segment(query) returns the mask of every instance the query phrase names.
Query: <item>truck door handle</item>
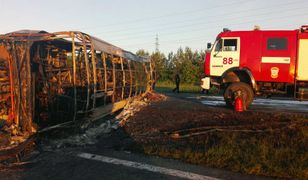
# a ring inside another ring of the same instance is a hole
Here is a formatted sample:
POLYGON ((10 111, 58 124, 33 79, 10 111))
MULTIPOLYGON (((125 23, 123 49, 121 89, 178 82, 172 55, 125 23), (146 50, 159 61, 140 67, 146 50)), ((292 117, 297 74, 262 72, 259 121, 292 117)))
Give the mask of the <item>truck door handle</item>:
POLYGON ((221 58, 222 56, 213 55, 215 56, 213 57, 221 58))

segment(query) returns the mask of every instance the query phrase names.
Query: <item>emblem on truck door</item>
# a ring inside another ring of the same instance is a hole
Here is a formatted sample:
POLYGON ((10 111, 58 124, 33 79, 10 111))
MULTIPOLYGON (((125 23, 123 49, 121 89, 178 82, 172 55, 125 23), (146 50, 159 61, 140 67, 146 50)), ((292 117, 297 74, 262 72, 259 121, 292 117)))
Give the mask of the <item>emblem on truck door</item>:
POLYGON ((271 78, 275 79, 278 78, 279 74, 279 68, 277 67, 272 67, 271 70, 271 78))

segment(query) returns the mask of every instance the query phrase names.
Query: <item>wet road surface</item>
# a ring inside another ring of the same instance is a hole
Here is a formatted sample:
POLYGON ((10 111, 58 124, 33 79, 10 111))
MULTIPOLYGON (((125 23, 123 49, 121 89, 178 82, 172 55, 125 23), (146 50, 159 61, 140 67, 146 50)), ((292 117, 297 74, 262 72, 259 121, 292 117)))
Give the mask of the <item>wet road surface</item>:
MULTIPOLYGON (((248 110, 251 111, 283 111, 304 113, 308 113, 308 101, 299 101, 288 99, 272 99, 260 98, 256 98, 251 105, 248 110)), ((222 96, 197 96, 194 98, 198 99, 201 103, 206 105, 213 106, 225 106, 225 102, 222 96)), ((187 97, 189 98, 193 98, 195 97, 187 97)))
MULTIPOLYGON (((308 101, 300 101, 288 98, 262 98, 256 97, 253 102, 248 109, 248 111, 268 111, 272 112, 274 111, 281 112, 302 113, 308 113, 308 101)), ((226 108, 226 105, 223 97, 221 96, 203 95, 199 94, 187 93, 166 93, 166 95, 177 98, 185 99, 188 100, 201 103, 208 106, 226 108)))

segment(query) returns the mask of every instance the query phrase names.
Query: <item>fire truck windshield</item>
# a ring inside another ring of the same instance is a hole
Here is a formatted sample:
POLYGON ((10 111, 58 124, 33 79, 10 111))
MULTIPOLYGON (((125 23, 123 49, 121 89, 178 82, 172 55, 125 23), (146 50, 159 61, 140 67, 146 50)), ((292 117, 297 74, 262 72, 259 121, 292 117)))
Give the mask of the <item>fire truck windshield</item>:
POLYGON ((214 46, 214 51, 217 52, 222 51, 222 39, 217 39, 214 46))

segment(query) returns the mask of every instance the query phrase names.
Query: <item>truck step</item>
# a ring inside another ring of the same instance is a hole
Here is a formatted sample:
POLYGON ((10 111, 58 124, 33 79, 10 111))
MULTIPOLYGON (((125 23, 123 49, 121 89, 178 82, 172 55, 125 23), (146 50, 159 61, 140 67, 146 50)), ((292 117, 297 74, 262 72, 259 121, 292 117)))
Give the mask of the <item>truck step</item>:
POLYGON ((296 94, 297 99, 302 100, 308 100, 308 88, 299 88, 296 94))

